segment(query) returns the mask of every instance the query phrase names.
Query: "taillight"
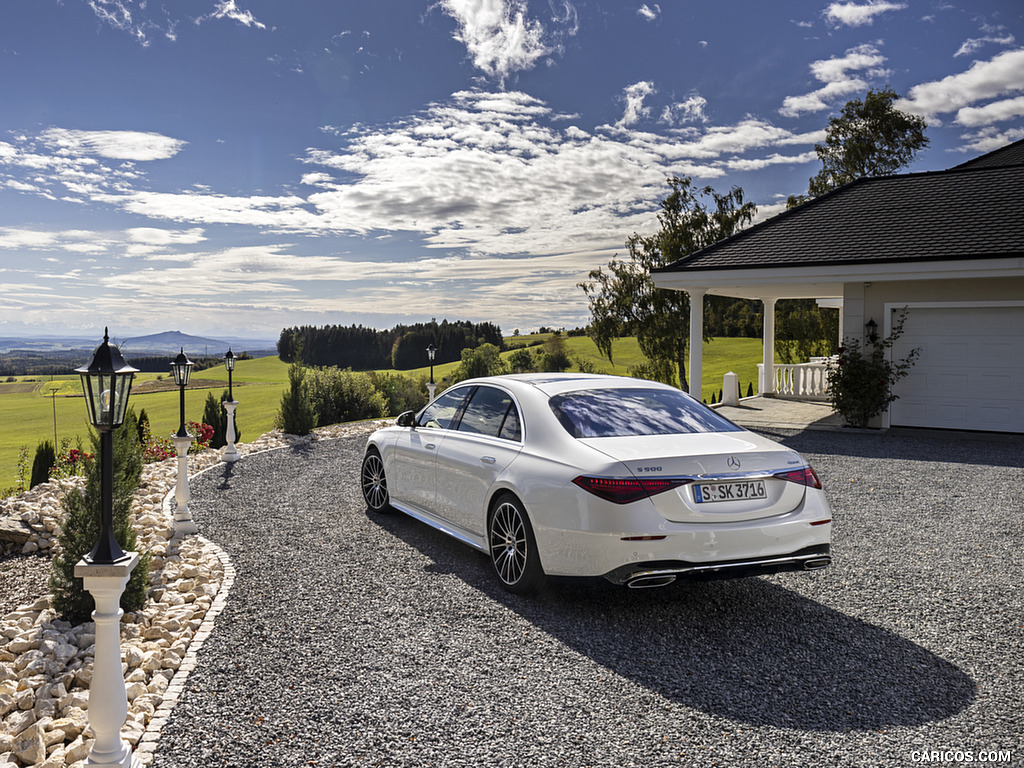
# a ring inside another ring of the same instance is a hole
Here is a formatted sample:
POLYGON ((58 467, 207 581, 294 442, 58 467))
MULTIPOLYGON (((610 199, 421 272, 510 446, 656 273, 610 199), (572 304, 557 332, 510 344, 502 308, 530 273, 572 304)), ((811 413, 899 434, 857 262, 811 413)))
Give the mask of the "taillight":
POLYGON ((823 488, 820 480, 810 465, 799 469, 774 473, 775 477, 809 487, 819 489, 823 488))
POLYGON ((667 491, 685 484, 690 481, 683 480, 660 478, 613 478, 580 476, 572 480, 575 484, 587 491, 605 500, 618 504, 624 504, 632 502, 667 491))

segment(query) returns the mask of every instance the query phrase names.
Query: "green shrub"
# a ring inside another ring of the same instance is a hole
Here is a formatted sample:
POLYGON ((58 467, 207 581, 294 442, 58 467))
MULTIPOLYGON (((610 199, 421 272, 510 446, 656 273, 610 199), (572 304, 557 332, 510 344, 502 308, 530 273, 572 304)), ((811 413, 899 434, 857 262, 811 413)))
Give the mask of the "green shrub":
POLYGON ((461 361, 459 366, 453 374, 453 383, 467 379, 498 375, 508 372, 505 362, 500 356, 500 351, 498 347, 488 342, 473 349, 464 349, 461 354, 461 361))
POLYGON ((837 362, 830 366, 828 373, 829 395, 833 409, 843 416, 848 425, 862 428, 867 427, 871 419, 882 413, 898 396, 892 393, 892 388, 898 380, 906 376, 919 354, 919 348, 912 349, 907 357, 899 361, 890 360, 888 351, 902 334, 905 315, 905 309, 899 316, 890 334, 887 338, 868 343, 870 349, 863 347, 858 339, 846 338, 844 346, 840 347, 837 362))
POLYGON ((532 372, 536 370, 537 362, 537 357, 524 346, 520 344, 507 359, 507 363, 511 372, 522 373, 532 372))
POLYGON ((414 380, 412 377, 390 372, 372 372, 368 375, 374 387, 382 396, 386 404, 386 415, 396 416, 402 412, 411 410, 417 411, 427 404, 427 395, 425 379, 414 380))
POLYGON ((544 344, 543 351, 539 357, 538 370, 546 372, 564 372, 572 366, 572 360, 566 351, 564 339, 556 332, 549 341, 544 344))
POLYGON ((51 469, 56 465, 56 450, 54 445, 50 440, 45 440, 37 446, 32 468, 30 487, 35 487, 35 486, 49 481, 51 469))
MULTIPOLYGON (((49 583, 54 609, 64 619, 74 624, 89 620, 95 604, 91 595, 85 590, 81 579, 74 576, 75 565, 93 549, 100 535, 101 487, 100 437, 95 432, 91 436, 95 458, 86 462, 86 486, 84 491, 70 490, 64 495, 62 502, 65 517, 58 540, 61 550, 53 558, 49 583)), ((137 550, 137 537, 130 520, 133 495, 142 473, 142 450, 137 438, 138 421, 130 408, 122 427, 113 432, 113 518, 114 535, 122 549, 127 552, 137 550)), ((139 563, 133 571, 120 601, 121 608, 126 612, 138 611, 143 606, 149 575, 150 553, 140 553, 139 563)))
POLYGON ((580 356, 575 356, 571 359, 581 373, 595 374, 599 372, 595 361, 589 358, 585 358, 580 356))
POLYGON ((137 432, 140 445, 146 445, 147 441, 147 437, 150 427, 150 421, 145 409, 143 408, 140 412, 138 418, 137 432))
POLYGON ((308 369, 307 376, 310 397, 318 426, 382 417, 387 415, 388 404, 385 398, 375 387, 369 375, 365 373, 356 373, 348 369, 333 367, 308 369))
MULTIPOLYGON (((227 443, 226 435, 228 422, 228 415, 222 403, 229 399, 228 390, 223 390, 219 399, 216 398, 212 391, 208 392, 204 407, 203 423, 210 425, 213 429, 213 436, 209 444, 210 448, 218 449, 224 447, 227 443)), ((236 443, 241 441, 241 434, 236 416, 234 425, 236 443)))
POLYGON ((223 407, 214 395, 212 391, 208 391, 204 406, 203 422, 210 425, 213 429, 213 436, 210 442, 210 447, 215 449, 220 448, 226 445, 226 414, 223 407))
POLYGON ((316 425, 316 416, 310 396, 309 386, 306 380, 307 369, 297 363, 293 363, 288 368, 289 388, 282 396, 281 407, 275 422, 277 427, 286 433, 301 436, 309 434, 316 425))

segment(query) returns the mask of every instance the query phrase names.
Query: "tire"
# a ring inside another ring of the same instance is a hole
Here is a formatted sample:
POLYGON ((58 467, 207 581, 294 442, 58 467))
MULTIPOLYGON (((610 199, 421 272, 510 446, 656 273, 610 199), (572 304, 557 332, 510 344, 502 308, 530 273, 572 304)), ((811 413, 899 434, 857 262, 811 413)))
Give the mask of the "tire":
POLYGON ((521 595, 533 594, 540 590, 545 580, 531 524, 522 503, 512 494, 504 494, 496 500, 489 519, 488 530, 489 553, 496 575, 504 588, 510 592, 521 595))
POLYGON ((385 513, 391 510, 386 477, 383 462, 379 453, 376 449, 372 448, 367 451, 364 457, 361 468, 361 486, 364 499, 369 510, 379 513, 385 513))

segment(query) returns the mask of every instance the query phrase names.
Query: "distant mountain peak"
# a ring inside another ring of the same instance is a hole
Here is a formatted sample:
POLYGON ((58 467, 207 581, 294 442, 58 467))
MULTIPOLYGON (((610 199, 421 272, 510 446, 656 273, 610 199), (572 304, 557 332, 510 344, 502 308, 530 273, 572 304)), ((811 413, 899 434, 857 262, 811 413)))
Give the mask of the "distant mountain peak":
POLYGON ((125 339, 120 343, 121 352, 127 355, 139 355, 143 353, 175 353, 183 348, 187 354, 202 355, 213 355, 220 356, 224 354, 230 346, 229 342, 216 339, 189 335, 176 330, 125 339))

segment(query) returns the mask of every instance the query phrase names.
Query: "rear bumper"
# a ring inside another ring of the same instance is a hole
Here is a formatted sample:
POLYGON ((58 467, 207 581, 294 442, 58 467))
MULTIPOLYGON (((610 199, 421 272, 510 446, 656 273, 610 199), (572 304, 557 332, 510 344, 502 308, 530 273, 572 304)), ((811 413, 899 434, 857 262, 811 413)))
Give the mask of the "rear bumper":
POLYGON ((818 544, 789 554, 731 560, 704 562, 670 561, 671 560, 637 562, 622 566, 603 575, 614 584, 636 588, 645 587, 664 586, 679 578, 731 578, 762 575, 791 571, 818 570, 831 564, 830 544, 818 544))

